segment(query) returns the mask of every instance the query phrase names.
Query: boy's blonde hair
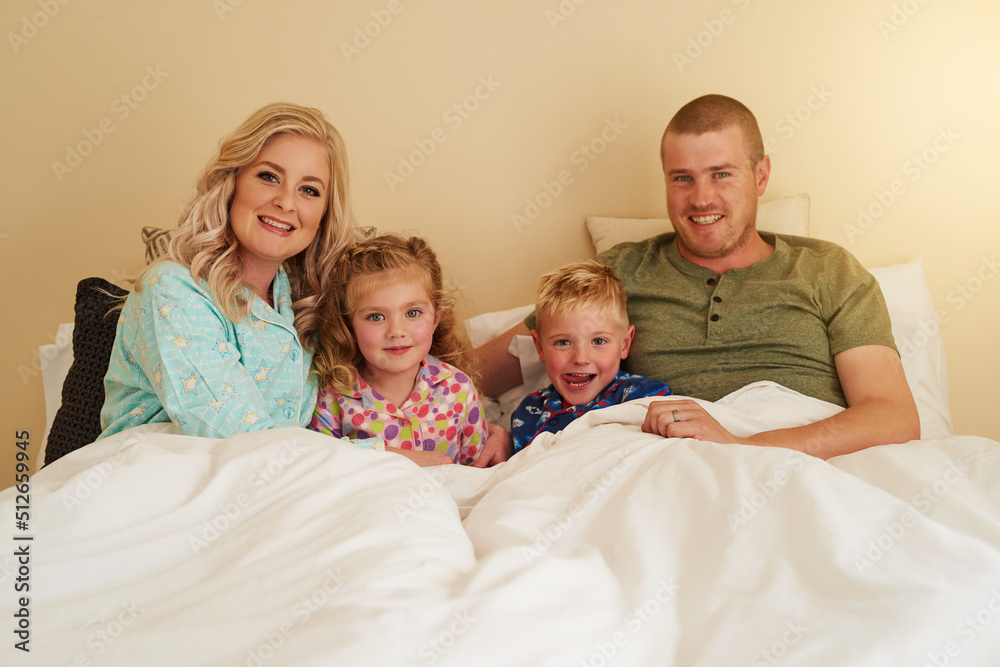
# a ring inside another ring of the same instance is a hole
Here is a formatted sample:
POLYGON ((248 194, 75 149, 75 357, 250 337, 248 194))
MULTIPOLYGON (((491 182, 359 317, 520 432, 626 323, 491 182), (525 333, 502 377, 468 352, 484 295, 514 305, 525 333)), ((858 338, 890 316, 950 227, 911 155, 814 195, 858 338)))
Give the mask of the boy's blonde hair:
POLYGON ((330 295, 325 301, 314 365, 321 382, 331 382, 340 393, 349 393, 357 381, 358 374, 354 364, 360 354, 351 327, 351 321, 360 301, 374 292, 402 281, 413 279, 420 280, 441 319, 434 333, 430 354, 458 368, 475 381, 476 376, 471 357, 471 348, 455 313, 456 299, 444 283, 443 272, 435 253, 425 241, 418 237, 405 238, 392 234, 386 234, 363 240, 348 248, 334 267, 330 281, 330 295))
POLYGON ((583 308, 594 308, 601 314, 615 319, 623 331, 628 330, 627 298, 624 287, 613 268, 593 260, 585 260, 564 265, 542 276, 536 298, 536 328, 541 329, 544 318, 550 315, 560 315, 572 310, 583 308))

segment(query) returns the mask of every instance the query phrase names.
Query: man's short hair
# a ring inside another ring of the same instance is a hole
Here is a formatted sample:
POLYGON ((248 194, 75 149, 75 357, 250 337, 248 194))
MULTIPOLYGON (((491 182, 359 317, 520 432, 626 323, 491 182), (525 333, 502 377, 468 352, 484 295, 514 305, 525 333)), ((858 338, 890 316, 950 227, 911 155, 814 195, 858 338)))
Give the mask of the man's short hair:
POLYGON ((542 276, 538 290, 536 301, 536 328, 541 329, 543 318, 548 315, 559 315, 575 309, 591 307, 597 310, 600 314, 614 318, 624 331, 628 328, 629 322, 626 308, 627 298, 624 287, 613 268, 593 260, 584 260, 564 265, 542 276))
POLYGON ((720 131, 736 126, 740 128, 745 141, 747 154, 755 167, 764 156, 763 140, 756 118, 747 107, 737 100, 723 95, 710 94, 695 99, 683 106, 674 116, 666 127, 661 144, 661 160, 663 142, 668 134, 701 134, 720 131))

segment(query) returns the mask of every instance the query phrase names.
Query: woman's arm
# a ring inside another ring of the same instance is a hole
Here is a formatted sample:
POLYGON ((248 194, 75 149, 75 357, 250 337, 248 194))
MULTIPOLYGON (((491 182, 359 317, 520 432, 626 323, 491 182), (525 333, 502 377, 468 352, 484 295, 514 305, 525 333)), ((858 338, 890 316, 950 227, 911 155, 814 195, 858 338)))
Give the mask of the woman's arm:
POLYGON ((109 372, 105 383, 108 396, 102 415, 110 426, 114 419, 142 419, 162 411, 184 434, 213 437, 227 437, 235 433, 273 428, 274 421, 260 386, 273 382, 281 382, 281 370, 262 358, 258 368, 246 368, 240 342, 234 328, 216 307, 207 293, 180 266, 150 273, 143 288, 131 294, 123 310, 109 372))

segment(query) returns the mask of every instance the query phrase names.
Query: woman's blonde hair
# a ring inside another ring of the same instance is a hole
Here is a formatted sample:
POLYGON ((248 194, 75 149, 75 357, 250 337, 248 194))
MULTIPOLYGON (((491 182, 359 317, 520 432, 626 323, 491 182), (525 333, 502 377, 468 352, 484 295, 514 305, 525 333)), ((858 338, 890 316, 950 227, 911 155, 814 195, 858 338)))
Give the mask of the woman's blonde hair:
POLYGON ((181 215, 178 229, 173 236, 165 260, 172 260, 189 267, 193 276, 206 282, 218 307, 235 323, 246 317, 250 304, 244 296, 244 269, 237 239, 229 223, 229 210, 235 194, 237 179, 241 170, 253 163, 267 142, 278 135, 290 135, 314 140, 323 147, 328 157, 331 178, 327 206, 314 239, 305 250, 285 261, 284 266, 290 282, 295 324, 302 344, 312 348, 318 325, 318 308, 323 296, 329 293, 328 279, 333 265, 350 242, 354 240, 355 228, 348 191, 348 165, 345 145, 339 133, 318 109, 287 103, 273 103, 256 111, 234 131, 220 141, 218 154, 209 164, 196 184, 196 193, 181 215))
POLYGON ((378 290, 408 279, 419 279, 441 318, 434 334, 430 354, 457 367, 474 379, 474 370, 471 366, 471 348, 455 315, 455 296, 444 286, 443 273, 435 253, 425 241, 418 237, 404 238, 390 233, 361 241, 345 251, 336 265, 330 283, 330 298, 324 303, 318 344, 314 364, 322 382, 330 382, 341 393, 351 393, 359 375, 355 363, 361 356, 351 329, 352 318, 360 301, 378 290))

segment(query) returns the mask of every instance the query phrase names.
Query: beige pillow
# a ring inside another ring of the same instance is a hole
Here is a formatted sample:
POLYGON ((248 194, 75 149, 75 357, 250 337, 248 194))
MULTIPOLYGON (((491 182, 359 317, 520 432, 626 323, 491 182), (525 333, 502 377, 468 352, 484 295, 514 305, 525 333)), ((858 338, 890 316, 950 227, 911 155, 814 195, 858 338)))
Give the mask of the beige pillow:
MULTIPOLYGON (((598 254, 622 242, 636 242, 674 230, 668 218, 645 219, 591 216, 586 219, 587 229, 598 254)), ((800 236, 809 236, 809 216, 810 200, 808 194, 799 194, 758 204, 757 227, 762 231, 800 236)))

